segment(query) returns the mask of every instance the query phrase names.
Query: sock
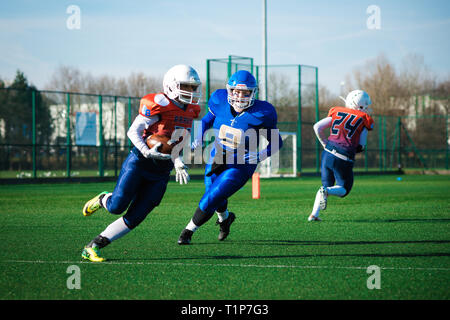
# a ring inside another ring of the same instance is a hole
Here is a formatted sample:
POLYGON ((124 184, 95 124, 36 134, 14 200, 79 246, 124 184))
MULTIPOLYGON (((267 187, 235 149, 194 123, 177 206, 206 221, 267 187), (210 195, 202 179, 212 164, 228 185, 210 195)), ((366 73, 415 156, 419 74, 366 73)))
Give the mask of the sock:
POLYGON ((122 217, 120 217, 120 218, 116 220, 107 227, 100 235, 107 238, 111 241, 113 241, 122 237, 128 233, 130 231, 131 231, 125 223, 122 217))
POLYGON ((320 210, 319 206, 320 200, 320 193, 321 192, 317 191, 315 199, 313 208, 311 214, 312 215, 315 217, 318 217, 319 215, 320 210))
POLYGON ((107 208, 107 201, 112 195, 112 193, 108 193, 104 195, 100 198, 100 204, 101 204, 103 208, 107 209, 109 211, 107 208))
POLYGON ((99 235, 91 241, 87 246, 92 248, 97 247, 101 249, 102 248, 106 246, 112 242, 107 238, 100 235, 99 235))
POLYGON ((220 223, 227 219, 229 214, 228 210, 226 210, 223 212, 216 211, 217 217, 218 215, 219 223, 220 223))
POLYGON ((198 227, 202 226, 205 223, 213 216, 214 212, 208 213, 204 212, 198 207, 196 210, 192 219, 192 222, 198 227))
POLYGON ((337 186, 337 185, 335 186, 326 188, 328 195, 331 195, 341 197, 345 196, 346 192, 347 192, 345 188, 341 186, 337 186))
POLYGON ((185 229, 187 229, 193 232, 194 232, 200 227, 196 225, 195 224, 192 219, 191 219, 189 223, 188 224, 185 229))

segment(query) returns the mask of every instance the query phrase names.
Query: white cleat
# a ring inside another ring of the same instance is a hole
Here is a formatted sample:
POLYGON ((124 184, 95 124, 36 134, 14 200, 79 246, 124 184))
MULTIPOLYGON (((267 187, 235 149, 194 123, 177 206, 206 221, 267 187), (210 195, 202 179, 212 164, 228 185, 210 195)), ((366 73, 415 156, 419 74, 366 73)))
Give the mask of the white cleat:
POLYGON ((311 215, 308 217, 308 221, 322 221, 322 219, 313 215, 311 215))
POLYGON ((320 199, 319 206, 320 210, 325 210, 327 206, 327 194, 328 196, 326 189, 324 187, 320 187, 319 191, 320 195, 320 199))

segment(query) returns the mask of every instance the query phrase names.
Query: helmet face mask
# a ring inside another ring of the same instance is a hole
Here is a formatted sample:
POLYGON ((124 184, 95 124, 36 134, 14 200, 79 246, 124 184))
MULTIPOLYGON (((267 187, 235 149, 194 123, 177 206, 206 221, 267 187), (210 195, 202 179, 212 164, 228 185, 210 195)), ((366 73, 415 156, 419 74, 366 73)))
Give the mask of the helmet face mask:
POLYGON ((366 113, 369 111, 369 107, 372 103, 370 97, 365 91, 361 90, 355 90, 350 92, 347 96, 345 100, 345 106, 348 108, 361 111, 366 113))
POLYGON ((201 82, 199 77, 196 71, 192 67, 185 65, 177 65, 173 67, 165 74, 163 82, 164 92, 169 98, 175 100, 184 104, 199 104, 201 96, 201 82))
POLYGON ((240 70, 231 76, 226 86, 228 94, 228 103, 236 109, 241 110, 247 109, 253 105, 255 101, 258 88, 257 85, 256 80, 250 72, 244 70, 240 70))

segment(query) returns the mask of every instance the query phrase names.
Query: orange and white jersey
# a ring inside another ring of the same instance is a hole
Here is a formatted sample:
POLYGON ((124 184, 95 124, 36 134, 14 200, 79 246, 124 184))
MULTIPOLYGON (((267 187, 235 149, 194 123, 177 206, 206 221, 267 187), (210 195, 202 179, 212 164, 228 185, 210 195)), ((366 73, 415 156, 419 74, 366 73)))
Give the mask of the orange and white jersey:
POLYGON ((348 149, 355 149, 359 143, 361 133, 365 127, 369 131, 373 129, 374 121, 367 113, 349 108, 336 106, 330 109, 327 116, 332 118, 331 123, 330 134, 327 140, 337 146, 339 146, 348 149))
POLYGON ((148 118, 158 116, 159 120, 144 130, 143 135, 144 139, 153 134, 158 134, 170 137, 175 129, 183 128, 187 130, 191 129, 194 119, 198 118, 200 111, 200 106, 188 104, 185 110, 182 109, 176 105, 163 93, 152 93, 143 97, 140 102, 139 114, 144 117, 148 118))

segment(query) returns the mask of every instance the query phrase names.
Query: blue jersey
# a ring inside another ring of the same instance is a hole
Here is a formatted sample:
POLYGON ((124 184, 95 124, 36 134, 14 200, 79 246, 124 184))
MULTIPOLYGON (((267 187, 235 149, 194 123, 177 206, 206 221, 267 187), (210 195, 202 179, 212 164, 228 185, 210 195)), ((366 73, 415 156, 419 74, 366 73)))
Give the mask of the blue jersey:
POLYGON ((215 136, 211 157, 205 168, 205 192, 199 203, 199 208, 204 212, 210 214, 219 208, 227 208, 227 199, 245 185, 255 171, 258 161, 268 157, 282 147, 282 141, 277 128, 277 116, 275 108, 268 102, 256 100, 253 105, 237 115, 228 102, 226 89, 219 89, 212 94, 208 104, 210 110, 202 119, 202 137, 207 129, 213 129, 215 136), (214 171, 213 159, 216 164, 217 154, 221 153, 224 149, 226 154, 225 165, 219 166, 222 170, 214 171), (269 144, 264 150, 257 152, 256 148, 259 143, 259 134, 267 138, 269 144), (250 161, 247 156, 251 154, 256 155, 257 161, 250 161))
POLYGON ((278 139, 278 149, 281 148, 282 141, 276 126, 277 124, 277 114, 275 108, 269 103, 264 101, 256 100, 252 106, 237 114, 232 109, 228 102, 226 89, 218 89, 211 96, 208 103, 209 111, 202 120, 202 134, 208 129, 213 128, 215 138, 214 147, 211 154, 213 156, 218 152, 224 151, 227 155, 226 161, 229 163, 244 164, 243 157, 249 153, 256 153, 261 134, 270 142, 263 157, 271 156, 272 151, 272 144, 273 138, 278 139))

